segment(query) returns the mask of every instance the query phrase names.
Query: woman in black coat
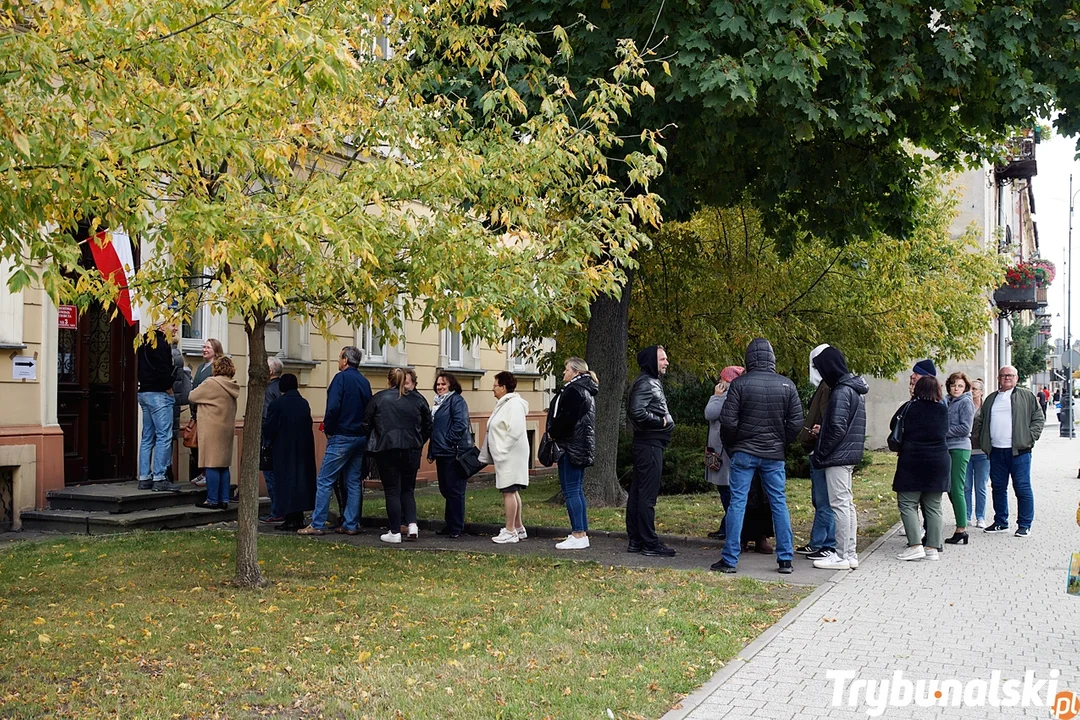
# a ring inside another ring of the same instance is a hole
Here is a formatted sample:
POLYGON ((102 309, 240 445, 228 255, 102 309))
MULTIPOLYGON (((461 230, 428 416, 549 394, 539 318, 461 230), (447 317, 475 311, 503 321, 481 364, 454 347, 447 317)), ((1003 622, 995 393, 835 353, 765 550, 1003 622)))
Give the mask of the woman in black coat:
POLYGON ((583 491, 583 480, 585 468, 593 464, 595 457, 595 396, 598 391, 597 378, 582 358, 571 357, 565 362, 563 377, 564 385, 554 399, 548 413, 547 433, 563 452, 558 461, 560 485, 566 504, 572 532, 566 539, 554 546, 560 550, 573 550, 589 548, 586 501, 583 491))
POLYGON ((950 483, 951 460, 946 441, 949 428, 948 409, 941 401, 942 396, 939 382, 933 376, 924 376, 915 384, 913 400, 901 407, 893 417, 890 428, 895 428, 898 422, 903 422, 903 431, 893 489, 897 494, 899 508, 909 547, 897 557, 902 560, 938 560, 942 544, 943 522, 941 508, 942 494, 948 490, 950 483), (925 548, 918 514, 920 506, 926 523, 925 548))
POLYGON ((445 500, 444 527, 436 533, 457 539, 464 532, 465 518, 465 502, 468 477, 456 459, 459 455, 473 446, 468 405, 462 396, 462 386, 452 373, 442 371, 437 374, 434 389, 433 425, 431 439, 428 449, 428 462, 436 465, 439 489, 445 500))
POLYGON ((278 510, 284 516, 284 522, 276 527, 280 530, 297 530, 305 526, 304 513, 313 509, 316 492, 315 446, 312 420, 309 403, 298 393, 298 381, 294 374, 283 374, 278 382, 282 395, 269 405, 262 431, 264 444, 268 446, 275 479, 275 498, 278 510))

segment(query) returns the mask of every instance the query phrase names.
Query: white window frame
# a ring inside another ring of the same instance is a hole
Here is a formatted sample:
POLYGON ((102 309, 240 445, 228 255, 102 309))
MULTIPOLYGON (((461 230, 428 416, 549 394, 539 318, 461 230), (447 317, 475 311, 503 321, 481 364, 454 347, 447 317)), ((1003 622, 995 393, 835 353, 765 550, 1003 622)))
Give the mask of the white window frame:
MULTIPOLYGON (((193 314, 191 320, 195 322, 196 318, 200 324, 203 337, 195 338, 184 335, 182 329, 181 344, 181 351, 187 353, 199 353, 207 338, 212 337, 209 331, 210 319, 210 309, 208 303, 200 303, 193 314)), ((190 328, 194 323, 185 323, 190 328)))
POLYGON ((0 260, 0 282, 4 283, 0 289, 0 345, 7 347, 24 347, 24 291, 11 292, 7 285, 7 280, 11 275, 14 265, 9 260, 0 260))
POLYGON ((446 362, 445 364, 447 368, 465 368, 465 348, 460 330, 456 331, 449 329, 443 330, 443 352, 446 362), (454 359, 454 348, 457 352, 457 359, 454 359))
POLYGON ((362 350, 362 364, 387 364, 387 345, 371 322, 357 329, 356 334, 357 347, 362 350), (374 353, 371 348, 377 342, 379 346, 379 350, 378 354, 374 353))
POLYGON ((276 308, 273 313, 276 318, 268 321, 268 324, 272 322, 278 324, 279 332, 280 346, 276 353, 267 348, 267 355, 275 355, 280 358, 288 358, 289 339, 288 326, 289 315, 285 312, 283 308, 276 308))
POLYGON ((520 354, 521 339, 515 337, 508 341, 506 346, 507 362, 507 366, 509 371, 514 373, 527 372, 530 366, 527 358, 520 354))

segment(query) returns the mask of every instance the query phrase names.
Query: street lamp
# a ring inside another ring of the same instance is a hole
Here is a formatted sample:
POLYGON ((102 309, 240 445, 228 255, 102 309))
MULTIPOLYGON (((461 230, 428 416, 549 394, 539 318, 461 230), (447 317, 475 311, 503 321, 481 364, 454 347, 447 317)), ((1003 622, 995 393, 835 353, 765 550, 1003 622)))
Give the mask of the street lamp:
POLYGON ((1062 395, 1060 437, 1075 438, 1075 428, 1073 423, 1072 364, 1071 319, 1072 244, 1071 239, 1074 202, 1076 194, 1080 194, 1080 189, 1074 194, 1072 188, 1072 174, 1070 174, 1069 183, 1069 210, 1067 252, 1068 277, 1066 295, 1066 332, 1065 355, 1065 391, 1062 395))

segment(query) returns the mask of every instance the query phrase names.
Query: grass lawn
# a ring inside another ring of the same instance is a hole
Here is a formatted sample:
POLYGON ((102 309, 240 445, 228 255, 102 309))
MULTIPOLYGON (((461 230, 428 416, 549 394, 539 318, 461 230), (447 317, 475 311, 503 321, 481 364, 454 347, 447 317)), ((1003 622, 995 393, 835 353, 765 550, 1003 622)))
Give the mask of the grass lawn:
MULTIPOLYGON (((859 516, 859 547, 863 549, 900 520, 895 495, 891 489, 896 463, 895 453, 874 452, 872 464, 856 474, 854 481, 855 501, 859 516)), ((717 493, 664 496, 659 498, 656 510, 657 532, 675 535, 703 537, 717 528, 723 512, 717 493)), ((522 495, 524 505, 522 515, 526 526, 569 527, 569 522, 564 505, 546 502, 560 490, 556 476, 536 479, 522 495)), ((788 480, 787 493, 796 545, 808 542, 814 513, 810 498, 810 479, 793 478, 788 480)), ((501 494, 491 485, 469 489, 466 501, 466 521, 500 524, 505 520, 501 494)), ((624 508, 615 508, 588 508, 589 526, 595 530, 625 531, 624 508)), ((429 488, 417 494, 418 517, 429 519, 443 518, 444 502, 436 488, 429 488)), ((365 516, 385 516, 385 506, 380 497, 365 501, 365 516)))
POLYGON ((289 537, 260 537, 261 556, 271 587, 243 592, 229 586, 234 538, 229 532, 197 531, 17 543, 0 548, 0 716, 7 718, 254 718, 266 716, 296 718, 603 718, 658 717, 783 615, 808 589, 696 572, 615 568, 551 558, 376 550, 289 537))

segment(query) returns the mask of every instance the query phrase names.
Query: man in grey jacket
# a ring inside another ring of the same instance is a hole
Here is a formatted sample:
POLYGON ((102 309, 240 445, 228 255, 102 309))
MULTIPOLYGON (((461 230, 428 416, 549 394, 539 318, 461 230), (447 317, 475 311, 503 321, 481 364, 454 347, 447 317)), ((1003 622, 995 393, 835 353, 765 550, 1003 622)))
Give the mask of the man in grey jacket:
POLYGON ((741 549, 741 536, 748 495, 755 472, 759 472, 771 508, 777 547, 778 571, 782 574, 792 573, 793 538, 786 498, 785 448, 797 437, 803 422, 802 406, 794 382, 775 372, 775 356, 769 342, 761 337, 750 342, 745 355, 746 373, 732 382, 720 418, 723 443, 731 458, 730 485, 731 503, 726 515, 727 537, 721 559, 710 568, 727 573, 735 573, 741 549))
POLYGON ((675 550, 667 547, 660 542, 655 530, 655 504, 659 492, 663 463, 663 451, 670 441, 674 423, 668 409, 660 378, 666 372, 669 362, 666 352, 662 346, 649 346, 638 353, 637 359, 641 372, 630 388, 627 404, 628 419, 633 430, 632 456, 633 462, 633 473, 627 501, 626 526, 629 539, 628 552, 651 556, 670 557, 676 554, 675 550))

